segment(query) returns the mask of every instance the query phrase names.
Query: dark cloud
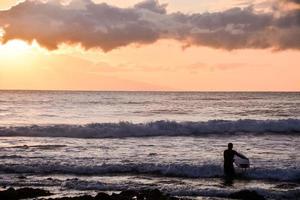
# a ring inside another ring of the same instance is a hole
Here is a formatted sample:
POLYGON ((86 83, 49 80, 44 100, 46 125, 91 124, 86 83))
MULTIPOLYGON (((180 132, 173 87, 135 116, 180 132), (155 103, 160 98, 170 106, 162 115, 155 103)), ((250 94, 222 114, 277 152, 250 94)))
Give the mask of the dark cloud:
MULTIPOLYGON (((141 2, 130 8, 120 8, 103 3, 98 5, 89 0, 73 0, 69 5, 62 5, 56 0, 52 0, 46 3, 38 1, 26 1, 17 5, 6 11, 0 11, 0 24, 4 31, 3 42, 13 39, 22 39, 30 42, 34 40, 38 41, 42 45, 49 49, 56 49, 60 43, 80 44, 85 48, 100 48, 106 51, 131 44, 149 44, 161 39, 174 39, 182 42, 184 46, 197 45, 206 46, 230 50, 235 49, 251 48, 294 49, 300 49, 300 11, 297 9, 282 13, 279 18, 271 13, 257 13, 250 7, 242 9, 240 8, 235 8, 220 12, 196 14, 170 13, 166 13, 166 5, 161 5, 155 0, 148 0, 141 2)), ((297 0, 293 0, 293 2, 300 2, 297 0)))
POLYGON ((299 4, 300 4, 300 0, 284 0, 282 1, 289 2, 299 4))
POLYGON ((140 8, 148 10, 154 12, 162 14, 165 14, 167 12, 166 9, 167 4, 164 4, 160 5, 157 0, 146 0, 144 1, 139 3, 134 6, 134 7, 139 9, 140 8))

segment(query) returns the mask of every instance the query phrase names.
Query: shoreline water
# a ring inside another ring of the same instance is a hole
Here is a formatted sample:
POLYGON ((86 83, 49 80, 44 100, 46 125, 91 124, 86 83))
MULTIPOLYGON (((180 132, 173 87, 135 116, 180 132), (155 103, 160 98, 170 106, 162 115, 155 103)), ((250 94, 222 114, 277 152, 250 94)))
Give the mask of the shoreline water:
POLYGON ((0 181, 0 187, 34 187, 48 189, 64 196, 86 194, 94 194, 98 191, 117 191, 147 189, 158 189, 171 195, 194 198, 206 198, 211 199, 224 197, 232 193, 247 189, 258 193, 268 199, 295 199, 299 196, 300 188, 300 172, 298 166, 297 151, 292 149, 291 144, 295 149, 300 137, 292 135, 288 136, 284 135, 275 137, 268 135, 261 136, 249 135, 240 136, 232 135, 225 139, 231 141, 235 139, 236 148, 243 149, 251 159, 252 165, 249 171, 237 173, 241 174, 232 185, 224 185, 222 167, 222 150, 227 146, 223 136, 191 137, 171 137, 123 138, 101 138, 96 139, 70 138, 36 137, 0 137, 1 148, 0 181), (284 162, 278 164, 277 160, 281 158, 284 162), (202 152, 203 148, 209 151, 202 152), (264 158, 265 154, 270 156, 264 158))
MULTIPOLYGON (((82 194, 67 196, 63 196, 56 194, 44 189, 36 188, 20 188, 16 189, 14 188, 10 188, 5 190, 0 191, 0 198, 3 199, 17 200, 22 199, 34 199, 69 200, 190 200, 194 199, 195 200, 200 198, 211 199, 209 196, 197 197, 199 198, 183 197, 173 196, 167 193, 165 193, 157 189, 130 190, 125 190, 117 192, 106 192, 98 191, 93 194, 82 194)), ((246 199, 265 200, 265 196, 261 195, 254 191, 248 190, 241 190, 228 194, 220 194, 211 197, 214 199, 219 198, 224 200, 227 199, 246 199)))
MULTIPOLYGON (((89 195, 93 196, 100 192, 103 192, 108 194, 119 193, 122 191, 152 191, 158 189, 161 193, 180 198, 195 199, 203 198, 208 199, 212 199, 219 198, 224 200, 227 199, 232 199, 232 195, 244 191, 249 191, 267 199, 297 199, 300 195, 300 183, 279 182, 257 181, 235 179, 231 184, 226 183, 223 179, 180 179, 160 177, 156 177, 140 176, 129 176, 126 178, 139 183, 142 179, 144 184, 137 187, 127 181, 123 178, 116 175, 115 176, 101 177, 97 177, 98 181, 96 181, 95 177, 75 177, 69 176, 61 186, 57 185, 56 186, 52 185, 45 186, 37 185, 28 186, 20 184, 18 185, 7 185, 2 191, 8 188, 12 187, 16 189, 23 188, 37 188, 46 190, 51 192, 51 198, 73 197, 85 195, 89 195), (118 187, 103 182, 104 179, 109 180, 114 180, 119 183, 118 187), (164 184, 164 186, 156 185, 158 179, 160 179, 160 184, 164 184), (198 184, 204 185, 202 188, 194 188, 198 184)), ((62 176, 44 176, 44 181, 52 182, 63 181, 62 176)), ((21 182, 30 177, 19 177, 20 181, 21 182)), ((247 195, 240 199, 257 199, 255 198, 250 198, 247 195)))
POLYGON ((247 189, 253 191, 269 199, 295 199, 299 196, 300 164, 299 154, 300 132, 300 93, 176 93, 100 92, 35 92, 31 91, 19 92, 10 92, 0 91, 0 186, 19 188, 25 187, 46 189, 56 194, 66 196, 87 194, 94 195, 101 190, 107 192, 148 189, 158 189, 173 196, 186 196, 196 199, 226 199, 229 194, 247 189), (225 185, 223 179, 223 152, 227 147, 227 142, 233 142, 234 149, 250 158, 251 168, 245 172, 237 170, 241 175, 232 185, 225 185))
POLYGON ((193 136, 185 137, 181 136, 173 137, 168 136, 148 137, 110 138, 95 138, 91 139, 79 138, 59 138, 59 140, 55 137, 0 137, 1 152, 0 157, 2 164, 0 164, 0 170, 9 172, 28 173, 46 173, 51 172, 81 174, 86 174, 127 173, 134 172, 188 177, 194 178, 222 176, 222 152, 226 148, 227 142, 235 140, 237 150, 244 153, 251 158, 251 167, 244 176, 251 178, 262 179, 295 180, 300 179, 300 173, 299 169, 300 161, 297 155, 297 148, 300 138, 295 135, 265 135, 236 135, 195 137, 193 136))

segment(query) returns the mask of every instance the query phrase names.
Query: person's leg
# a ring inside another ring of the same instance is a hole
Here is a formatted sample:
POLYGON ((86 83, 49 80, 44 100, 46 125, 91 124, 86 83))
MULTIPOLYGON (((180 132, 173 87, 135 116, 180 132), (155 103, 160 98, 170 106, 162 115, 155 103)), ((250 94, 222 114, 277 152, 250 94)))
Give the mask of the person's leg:
POLYGON ((232 167, 229 165, 224 165, 224 183, 222 183, 226 186, 232 186, 233 184, 233 179, 234 167, 232 171, 232 167))
POLYGON ((233 165, 231 165, 229 169, 230 173, 230 176, 233 178, 235 175, 235 170, 233 165))
POLYGON ((227 177, 231 177, 231 178, 235 176, 235 172, 234 167, 233 165, 224 165, 224 175, 227 177))

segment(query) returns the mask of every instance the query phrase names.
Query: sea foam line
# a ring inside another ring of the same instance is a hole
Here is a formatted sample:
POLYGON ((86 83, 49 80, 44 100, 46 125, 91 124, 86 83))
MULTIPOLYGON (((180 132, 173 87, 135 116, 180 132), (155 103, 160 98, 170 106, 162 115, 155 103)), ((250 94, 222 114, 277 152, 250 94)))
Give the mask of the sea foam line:
MULTIPOLYGON (((0 172, 5 173, 14 173, 53 174, 63 174, 86 175, 94 175, 117 174, 149 174, 167 177, 197 178, 218 178, 223 177, 223 170, 221 165, 213 164, 198 165, 179 163, 162 164, 152 163, 121 164, 111 164, 87 165, 73 165, 53 163, 36 163, 31 163, 23 164, 0 164, 0 172)), ((289 181, 300 181, 300 169, 292 167, 288 168, 257 168, 252 168, 242 173, 237 171, 237 172, 241 178, 256 180, 266 180, 289 181)))
POLYGON ((223 120, 213 120, 205 122, 186 122, 164 121, 165 120, 145 123, 137 123, 137 124, 128 122, 110 123, 95 123, 84 125, 38 125, 9 127, 0 127, 0 136, 20 136, 43 137, 61 137, 84 138, 111 138, 134 137, 161 136, 198 136, 212 134, 220 134, 254 133, 259 134, 265 133, 282 134, 294 134, 298 135, 300 132, 300 119, 265 120, 259 120, 246 119, 237 121, 223 120))

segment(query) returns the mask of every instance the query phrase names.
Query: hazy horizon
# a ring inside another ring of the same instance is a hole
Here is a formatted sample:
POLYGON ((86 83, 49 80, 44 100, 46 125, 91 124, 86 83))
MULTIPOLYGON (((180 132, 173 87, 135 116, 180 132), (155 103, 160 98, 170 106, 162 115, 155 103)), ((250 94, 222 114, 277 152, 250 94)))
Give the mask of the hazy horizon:
POLYGON ((300 91, 300 90, 292 91, 287 91, 289 90, 283 91, 279 91, 281 90, 276 91, 270 90, 271 91, 263 90, 259 91, 245 90, 243 91, 239 90, 233 91, 235 90, 230 91, 229 89, 228 91, 226 90, 222 91, 218 90, 205 91, 195 90, 75 90, 69 89, 71 90, 65 89, 67 90, 55 89, 9 89, 0 89, 0 91, 30 91, 34 92, 35 91, 40 92, 38 91, 44 92, 42 91, 49 92, 95 92, 167 92, 165 93, 171 92, 169 93, 175 92, 176 94, 176 92, 180 93, 181 92, 186 93, 184 92, 190 93, 188 92, 194 93, 192 92, 199 93, 197 92, 202 93, 286 93, 299 93, 300 91))

